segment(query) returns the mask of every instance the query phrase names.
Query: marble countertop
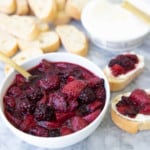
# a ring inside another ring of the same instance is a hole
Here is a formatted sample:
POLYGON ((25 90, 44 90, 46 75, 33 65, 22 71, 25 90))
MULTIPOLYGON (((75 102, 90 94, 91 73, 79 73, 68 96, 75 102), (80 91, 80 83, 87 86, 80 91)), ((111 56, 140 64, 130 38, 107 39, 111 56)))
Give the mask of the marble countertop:
MULTIPOLYGON (((149 150, 150 142, 150 131, 142 131, 132 135, 125 132, 116 127, 112 121, 110 115, 110 106, 104 119, 99 127, 87 138, 81 142, 69 147, 62 149, 65 150, 110 150, 108 149, 115 150, 149 150)), ((47 150, 41 148, 30 145, 16 137, 5 125, 0 116, 0 150, 47 150)), ((138 87, 143 88, 150 88, 150 78, 149 80, 150 72, 150 52, 149 54, 150 48, 150 37, 148 37, 145 41, 143 45, 133 50, 134 51, 145 56, 145 63, 146 65, 143 73, 138 77, 127 87, 122 91, 121 92, 125 92, 130 91, 138 87)), ((89 40, 89 48, 90 50, 88 55, 87 58, 92 61, 100 67, 103 68, 107 64, 109 59, 116 54, 102 49, 97 47, 89 40)), ((0 62, 0 75, 1 83, 5 76, 3 70, 4 64, 0 62)), ((116 95, 120 93, 120 92, 115 92, 111 93, 111 99, 116 95)), ((75 23, 79 28, 83 29, 81 25, 75 22, 75 23)), ((63 47, 58 51, 64 51, 63 47)))

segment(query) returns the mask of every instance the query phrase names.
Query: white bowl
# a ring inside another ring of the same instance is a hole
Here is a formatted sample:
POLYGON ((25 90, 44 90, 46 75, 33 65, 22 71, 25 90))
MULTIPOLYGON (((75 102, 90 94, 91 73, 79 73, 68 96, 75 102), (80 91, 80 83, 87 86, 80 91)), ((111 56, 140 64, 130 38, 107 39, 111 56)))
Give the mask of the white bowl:
POLYGON ((84 139, 88 136, 98 127, 102 120, 107 110, 109 102, 110 96, 110 90, 108 82, 105 76, 99 67, 85 58, 76 55, 65 53, 51 53, 49 54, 45 54, 29 60, 22 65, 24 68, 28 69, 33 67, 40 63, 43 58, 54 62, 60 62, 60 61, 72 63, 82 66, 92 72, 96 75, 104 79, 105 83, 106 94, 106 98, 105 105, 102 111, 98 117, 91 123, 86 127, 76 132, 69 135, 58 137, 39 137, 35 136, 25 133, 18 129, 13 126, 7 119, 4 113, 3 101, 3 97, 5 94, 7 89, 10 85, 14 79, 16 72, 12 71, 5 79, 2 84, 0 91, 0 109, 1 115, 4 121, 8 127, 15 135, 19 137, 23 140, 33 145, 46 148, 60 148, 72 145, 84 139))
POLYGON ((87 31, 92 41, 98 46, 106 50, 109 50, 113 52, 124 51, 133 49, 141 45, 144 41, 147 36, 150 32, 150 28, 148 24, 147 24, 136 16, 122 7, 121 6, 120 4, 116 3, 110 3, 109 1, 103 0, 94 0, 89 2, 83 10, 82 12, 81 21, 84 27, 87 31))

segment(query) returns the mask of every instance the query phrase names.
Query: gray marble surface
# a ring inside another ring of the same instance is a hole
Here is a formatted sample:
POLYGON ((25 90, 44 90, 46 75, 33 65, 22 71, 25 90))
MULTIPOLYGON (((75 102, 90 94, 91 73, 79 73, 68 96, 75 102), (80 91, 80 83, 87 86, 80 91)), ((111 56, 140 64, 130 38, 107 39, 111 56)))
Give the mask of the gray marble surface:
MULTIPOLYGON (((142 131, 136 134, 132 135, 125 132, 116 127, 111 120, 110 113, 110 106, 104 119, 101 124, 95 131, 94 133, 87 138, 81 142, 77 144, 63 149, 64 150, 117 150, 149 150, 150 144, 150 131, 142 131)), ((41 148, 30 145, 16 137, 5 125, 0 116, 0 150, 47 150, 41 148)), ((127 87, 122 91, 120 91, 123 92, 130 91, 138 87, 143 88, 150 88, 150 52, 150 36, 149 38, 145 40, 144 44, 138 48, 134 49, 135 52, 141 54, 145 56, 145 63, 146 65, 143 73, 137 78, 127 87)), ((90 50, 88 55, 87 58, 92 61, 96 64, 101 68, 105 68, 104 67, 108 62, 108 61, 111 57, 116 55, 116 53, 110 52, 97 47, 89 40, 90 46, 90 50)), ((0 85, 5 76, 3 70, 4 64, 0 62, 0 81, 1 79, 0 85)), ((111 97, 110 101, 116 95, 120 93, 120 92, 114 92, 115 93, 111 93, 111 97)), ((79 28, 83 29, 81 25, 75 22, 75 23, 79 28)), ((58 51, 64 51, 63 47, 58 51)))

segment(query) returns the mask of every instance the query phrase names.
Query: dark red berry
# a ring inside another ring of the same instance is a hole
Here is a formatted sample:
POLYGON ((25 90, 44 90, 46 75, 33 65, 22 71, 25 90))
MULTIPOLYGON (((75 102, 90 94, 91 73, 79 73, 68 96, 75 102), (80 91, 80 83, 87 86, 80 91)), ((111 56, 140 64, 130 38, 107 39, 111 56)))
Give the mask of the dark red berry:
POLYGON ((143 106, 140 111, 139 113, 147 115, 150 115, 150 104, 146 104, 148 105, 143 106))
POLYGON ((19 86, 20 87, 24 85, 26 81, 26 80, 21 74, 17 74, 15 80, 15 81, 18 87, 19 86))
POLYGON ((116 104, 117 110, 122 114, 126 116, 128 116, 132 118, 133 118, 139 113, 140 107, 133 102, 130 97, 124 96, 122 96, 120 101, 116 104))
POLYGON ((49 136, 52 137, 57 137, 61 135, 60 130, 61 129, 51 129, 49 132, 49 136))
POLYGON ((49 135, 49 130, 43 127, 36 125, 38 126, 35 126, 31 128, 30 128, 28 132, 33 135, 43 137, 48 137, 49 135))
POLYGON ((139 62, 138 57, 136 55, 132 54, 127 54, 126 56, 132 61, 136 64, 137 63, 139 62))
POLYGON ((82 80, 74 80, 70 82, 65 85, 64 86, 62 89, 62 93, 66 94, 67 95, 69 99, 77 98, 82 90, 86 87, 86 83, 82 80))
POLYGON ((48 129, 51 129, 58 128, 62 125, 58 122, 56 121, 39 121, 38 124, 39 125, 48 129))
POLYGON ((32 115, 26 115, 24 118, 24 119, 20 125, 20 129, 23 131, 29 131, 29 130, 32 126, 36 124, 34 120, 34 116, 32 115))
POLYGON ((5 114, 7 118, 14 126, 18 128, 20 125, 22 121, 22 120, 19 119, 14 116, 12 115, 14 114, 12 114, 7 111, 5 111, 5 114))
POLYGON ((101 87, 101 88, 96 89, 96 98, 104 102, 106 98, 106 93, 105 88, 101 87))
POLYGON ((144 90, 140 89, 136 89, 131 93, 130 98, 133 102, 141 106, 148 104, 150 104, 150 97, 144 90))
POLYGON ((99 109, 98 109, 93 112, 83 117, 83 119, 84 119, 89 123, 96 119, 98 115, 99 115, 101 110, 99 109))
POLYGON ((16 104, 16 102, 14 98, 9 96, 4 96, 4 102, 7 107, 7 109, 12 110, 15 108, 16 104))
POLYGON ((88 125, 88 122, 81 117, 77 116, 71 118, 71 124, 73 132, 74 131, 76 131, 80 130, 88 125))
POLYGON ((39 64, 38 69, 40 71, 46 73, 51 72, 49 71, 53 70, 53 64, 50 62, 44 59, 43 59, 41 63, 39 64))
POLYGON ((78 102, 81 104, 87 104, 94 101, 95 99, 95 95, 94 91, 90 88, 86 87, 88 88, 86 88, 83 90, 81 92, 78 98, 78 102))
POLYGON ((63 122, 75 115, 75 113, 73 112, 62 112, 64 113, 60 112, 62 113, 56 112, 56 120, 59 122, 63 122))
POLYGON ((69 111, 73 111, 77 108, 79 104, 78 101, 73 99, 74 100, 69 100, 67 110, 69 111))
POLYGON ((33 113, 35 109, 35 105, 26 99, 24 100, 19 100, 18 99, 16 108, 18 111, 19 112, 22 114, 32 114, 33 113))
POLYGON ((66 127, 62 127, 60 130, 60 132, 62 136, 67 135, 73 133, 73 130, 70 128, 66 127))
POLYGON ((120 65, 116 64, 112 66, 111 69, 113 75, 116 76, 120 75, 125 73, 125 71, 123 67, 120 65))
POLYGON ((114 66, 115 65, 120 63, 120 61, 116 59, 112 59, 112 61, 111 59, 108 65, 110 67, 114 66))
POLYGON ((35 110, 35 114, 34 112, 35 118, 39 121, 47 121, 54 120, 55 119, 55 115, 54 110, 52 107, 48 106, 45 104, 40 104, 42 105, 38 105, 35 110))
POLYGON ((59 88, 60 81, 58 77, 59 76, 47 76, 49 77, 45 77, 45 78, 40 80, 39 83, 39 87, 43 88, 45 90, 50 90, 59 88))
POLYGON ((65 99, 65 96, 62 94, 55 92, 57 93, 51 93, 49 96, 48 102, 46 103, 50 106, 53 106, 55 110, 62 112, 65 112, 67 109, 67 103, 65 99))
POLYGON ((90 111, 89 110, 88 106, 85 104, 81 105, 78 109, 78 111, 79 115, 83 116, 87 114, 89 114, 90 111))
POLYGON ((33 101, 31 102, 36 102, 42 98, 43 94, 41 90, 39 88, 35 87, 30 87, 25 91, 26 93, 28 99, 29 97, 29 100, 33 101))
POLYGON ((87 80, 88 87, 94 88, 103 87, 104 87, 104 79, 101 79, 97 77, 94 77, 87 80))
POLYGON ((16 97, 20 96, 21 94, 22 96, 22 92, 20 88, 16 86, 11 86, 13 87, 10 87, 8 91, 8 95, 9 95, 15 98, 16 97))

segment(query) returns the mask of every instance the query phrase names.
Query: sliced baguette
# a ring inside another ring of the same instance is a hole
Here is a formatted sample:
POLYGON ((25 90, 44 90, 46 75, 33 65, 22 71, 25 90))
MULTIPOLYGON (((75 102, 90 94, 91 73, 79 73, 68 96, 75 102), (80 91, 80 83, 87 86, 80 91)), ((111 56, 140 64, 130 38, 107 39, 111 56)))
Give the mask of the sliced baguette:
POLYGON ((16 11, 16 0, 0 0, 0 12, 8 14, 12 14, 13 13, 16 11))
POLYGON ((41 33, 42 32, 46 32, 50 30, 50 28, 49 24, 38 19, 37 20, 38 27, 41 33))
POLYGON ((53 22, 55 25, 61 25, 69 23, 71 19, 69 15, 64 11, 58 11, 57 15, 53 22))
POLYGON ((67 0, 56 0, 57 7, 58 11, 60 11, 64 10, 67 0))
MULTIPOLYGON (((35 48, 29 48, 31 49, 26 49, 26 51, 22 51, 18 53, 13 57, 12 58, 16 63, 20 65, 25 61, 29 59, 43 54, 43 51, 41 49, 35 48)), ((4 70, 5 74, 8 74, 12 69, 12 67, 7 64, 6 66, 5 64, 4 70)))
POLYGON ((61 25, 56 27, 56 31, 60 37, 61 40, 63 45, 66 49, 68 52, 77 54, 83 56, 85 56, 87 54, 88 50, 88 44, 87 39, 83 32, 82 32, 76 27, 72 25, 61 25))
POLYGON ((47 22, 45 22, 34 16, 22 16, 25 18, 33 20, 33 23, 34 21, 37 26, 41 34, 41 32, 49 31, 50 29, 49 23, 47 22))
POLYGON ((29 13, 29 9, 27 0, 16 0, 17 9, 16 10, 16 14, 19 15, 27 15, 29 13))
MULTIPOLYGON (((133 134, 136 133, 141 130, 146 130, 150 129, 150 116, 148 117, 144 115, 140 116, 142 117, 141 120, 139 120, 125 116, 119 113, 116 108, 116 104, 120 101, 122 96, 128 96, 132 93, 129 92, 127 93, 121 94, 117 96, 112 100, 111 105, 111 117, 113 122, 121 129, 125 131, 133 134)), ((150 90, 147 90, 148 93, 150 93, 150 90)))
POLYGON ((89 0, 68 0, 66 4, 66 11, 68 14, 69 15, 73 18, 79 20, 80 20, 82 11, 85 6, 89 0))
POLYGON ((9 16, 4 14, 0 14, 0 29, 1 29, 17 37, 22 39, 31 40, 36 38, 40 31, 37 24, 34 19, 32 19, 29 17, 25 16, 21 16, 15 15, 9 16))
POLYGON ((140 55, 137 55, 138 59, 139 59, 139 63, 137 64, 136 65, 135 69, 129 72, 124 75, 121 75, 116 77, 112 74, 111 70, 108 66, 108 64, 104 69, 104 73, 106 76, 109 82, 110 86, 110 90, 113 91, 118 91, 122 90, 132 81, 143 71, 144 67, 144 57, 140 55))
POLYGON ((42 20, 47 21, 52 21, 55 17, 57 12, 57 8, 55 0, 45 0, 43 3, 43 0, 28 0, 29 4, 30 7, 36 16, 42 20))
POLYGON ((42 50, 44 53, 57 51, 58 50, 60 46, 60 42, 59 37, 56 32, 52 31, 48 31, 50 32, 43 32, 38 36, 36 40, 32 41, 22 40, 23 39, 18 39, 18 43, 20 50, 25 51, 27 51, 25 50, 33 47, 42 49, 42 50))
POLYGON ((0 31, 0 37, 1 35, 0 40, 0 50, 3 52, 9 57, 13 56, 18 50, 18 46, 17 39, 11 35, 1 30, 0 31))

